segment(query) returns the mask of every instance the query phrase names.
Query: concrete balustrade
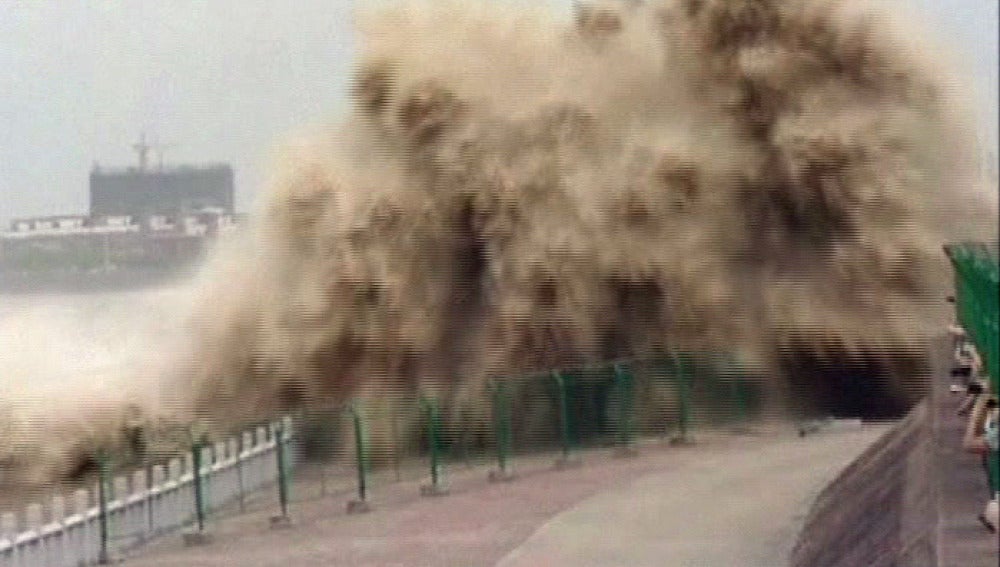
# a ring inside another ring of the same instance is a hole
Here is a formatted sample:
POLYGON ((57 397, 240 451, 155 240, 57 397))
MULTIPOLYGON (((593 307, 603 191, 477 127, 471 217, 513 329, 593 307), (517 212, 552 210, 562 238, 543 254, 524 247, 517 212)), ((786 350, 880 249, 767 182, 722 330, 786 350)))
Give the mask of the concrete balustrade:
POLYGON ((148 474, 148 470, 139 470, 133 472, 132 476, 131 485, 133 493, 145 492, 148 487, 147 480, 148 474))
POLYGON ((228 442, 224 441, 219 441, 214 444, 214 455, 213 464, 220 464, 229 460, 228 442))
POLYGON ((16 550, 14 544, 18 530, 18 522, 15 513, 5 513, 0 516, 0 562, 12 562, 16 550))
POLYGON ((112 485, 111 499, 115 500, 119 500, 127 497, 130 492, 129 482, 126 476, 119 476, 114 478, 112 485))
POLYGON ((66 508, 65 497, 57 495, 52 497, 50 505, 50 518, 53 522, 62 520, 66 515, 66 508))
POLYGON ((157 486, 162 485, 166 481, 168 473, 166 467, 163 465, 156 465, 152 467, 152 485, 157 486))
MULTIPOLYGON (((26 507, 21 518, 14 512, 0 513, 0 567, 70 567, 96 563, 101 553, 100 514, 97 483, 89 489, 77 489, 69 500, 61 496, 53 496, 46 509, 38 502, 26 507)), ((178 531, 194 520, 193 455, 189 452, 182 457, 111 479, 107 505, 108 534, 108 554, 113 557, 161 535, 178 531)), ((277 476, 274 440, 266 427, 259 427, 236 438, 218 442, 202 448, 202 476, 205 483, 206 506, 209 513, 235 502, 245 494, 275 481, 277 476)), ((289 464, 294 465, 296 460, 290 457, 289 464)), ((290 428, 290 420, 284 426, 290 428)))
POLYGON ((25 526, 30 530, 36 530, 41 527, 43 519, 43 512, 41 504, 35 503, 27 505, 25 512, 25 526))
POLYGON ((91 507, 90 498, 90 493, 85 489, 79 489, 74 492, 73 501, 74 508, 73 509, 74 514, 84 515, 91 507))
POLYGON ((179 479, 184 471, 184 462, 178 458, 173 458, 168 463, 168 473, 167 480, 175 480, 179 479))

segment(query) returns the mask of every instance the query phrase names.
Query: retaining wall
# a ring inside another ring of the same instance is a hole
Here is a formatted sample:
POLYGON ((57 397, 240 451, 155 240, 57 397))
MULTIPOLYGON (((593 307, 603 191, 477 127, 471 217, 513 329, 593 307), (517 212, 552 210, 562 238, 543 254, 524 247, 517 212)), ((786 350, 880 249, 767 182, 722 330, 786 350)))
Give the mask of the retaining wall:
POLYGON ((936 565, 935 490, 932 471, 933 441, 930 406, 926 401, 913 408, 907 417, 843 471, 819 496, 811 511, 792 555, 793 567, 806 567, 918 565, 936 565))
POLYGON ((932 374, 928 396, 878 442, 839 475, 816 500, 792 555, 791 565, 795 567, 918 566, 945 567, 995 567, 1000 553, 1000 539, 986 531, 977 518, 989 496, 984 468, 979 456, 963 451, 962 443, 967 417, 956 415, 963 396, 950 393, 950 350, 948 340, 942 337, 934 347, 935 370, 932 374))

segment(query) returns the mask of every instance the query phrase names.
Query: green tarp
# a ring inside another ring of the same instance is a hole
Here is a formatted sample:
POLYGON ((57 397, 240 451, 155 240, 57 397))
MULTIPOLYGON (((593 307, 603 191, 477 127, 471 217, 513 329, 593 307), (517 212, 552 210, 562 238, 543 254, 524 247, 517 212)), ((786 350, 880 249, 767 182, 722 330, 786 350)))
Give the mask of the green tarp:
POLYGON ((983 359, 992 384, 992 392, 1000 392, 1000 322, 1000 266, 997 246, 981 243, 962 243, 944 246, 945 251, 950 259, 954 269, 956 309, 958 319, 969 335, 983 359))

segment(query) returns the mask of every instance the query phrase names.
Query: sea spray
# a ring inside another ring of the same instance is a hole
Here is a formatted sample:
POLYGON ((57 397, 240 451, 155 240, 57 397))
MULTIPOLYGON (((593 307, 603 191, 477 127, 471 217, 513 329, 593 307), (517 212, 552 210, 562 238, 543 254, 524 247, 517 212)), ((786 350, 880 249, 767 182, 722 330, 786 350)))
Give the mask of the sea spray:
POLYGON ((889 396, 904 398, 919 389, 907 381, 926 364, 928 341, 944 320, 948 270, 939 245, 957 238, 996 238, 996 195, 976 186, 970 157, 971 141, 947 76, 883 15, 858 2, 815 0, 662 0, 638 4, 598 3, 579 8, 573 21, 479 2, 408 3, 366 11, 359 20, 364 37, 353 85, 351 116, 287 153, 243 243, 212 261, 199 285, 188 345, 179 349, 165 383, 177 398, 151 412, 182 421, 203 419, 220 431, 295 407, 336 403, 355 395, 385 397, 434 388, 452 409, 480 393, 487 378, 616 358, 655 355, 671 349, 736 353, 762 374, 801 382, 817 366, 860 364, 884 379, 889 396))
POLYGON ((682 348, 738 350, 767 367, 782 348, 800 342, 837 353, 874 349, 889 358, 900 348, 920 348, 933 328, 944 271, 938 247, 950 228, 994 230, 973 212, 984 202, 969 183, 961 134, 945 88, 925 62, 877 19, 842 2, 760 2, 654 2, 628 9, 597 7, 581 10, 576 26, 483 5, 407 5, 371 14, 364 20, 365 46, 354 86, 355 114, 305 156, 292 157, 286 180, 276 183, 261 214, 260 275, 231 318, 216 318, 216 336, 193 369, 210 413, 226 403, 270 411, 316 397, 345 396, 360 382, 476 381, 488 376, 682 348))

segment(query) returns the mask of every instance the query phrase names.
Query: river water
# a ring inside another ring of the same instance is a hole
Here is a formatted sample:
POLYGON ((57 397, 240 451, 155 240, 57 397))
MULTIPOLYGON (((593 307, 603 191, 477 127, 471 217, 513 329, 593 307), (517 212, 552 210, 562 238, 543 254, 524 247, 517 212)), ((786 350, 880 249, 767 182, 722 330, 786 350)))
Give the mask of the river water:
POLYGON ((45 386, 70 386, 80 382, 112 380, 116 370, 122 370, 155 347, 157 335, 174 331, 183 317, 178 302, 182 288, 174 287, 138 291, 77 294, 15 295, 0 295, 0 392, 45 386))
POLYGON ((147 410, 159 405, 172 363, 176 363, 177 346, 184 337, 188 288, 176 286, 141 291, 70 294, 0 295, 0 477, 43 476, 68 458, 81 443, 88 444, 105 432, 112 431, 130 405, 147 410))

